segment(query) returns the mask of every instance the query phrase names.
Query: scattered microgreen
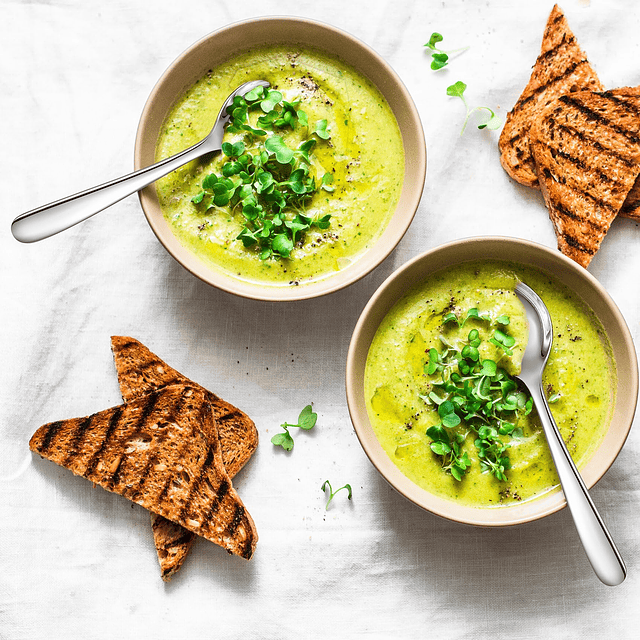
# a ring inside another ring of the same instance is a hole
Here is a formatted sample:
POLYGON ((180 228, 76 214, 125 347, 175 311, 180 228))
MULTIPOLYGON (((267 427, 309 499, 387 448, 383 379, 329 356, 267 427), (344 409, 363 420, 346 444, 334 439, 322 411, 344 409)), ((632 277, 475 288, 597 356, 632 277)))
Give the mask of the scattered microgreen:
MULTIPOLYGON (((522 429, 517 426, 519 418, 530 413, 533 407, 533 399, 518 387, 517 381, 493 360, 481 358, 479 348, 482 342, 478 329, 471 329, 461 350, 456 349, 441 335, 442 349, 430 348, 424 367, 425 374, 438 377, 431 381, 428 392, 420 396, 425 403, 437 409, 439 423, 428 428, 426 434, 431 440, 431 450, 441 458, 443 469, 457 480, 461 481, 472 462, 463 447, 469 433, 475 434, 474 442, 482 471, 494 475, 498 480, 507 481, 506 473, 511 465, 507 452, 511 445, 508 439, 523 437, 522 429)), ((514 338, 503 330, 511 320, 504 314, 494 320, 475 309, 469 309, 461 323, 453 311, 443 316, 443 324, 455 321, 461 328, 468 319, 500 325, 503 329, 495 329, 489 341, 509 354, 516 343, 514 338)))
POLYGON ((306 405, 300 413, 298 419, 298 423, 294 424, 284 423, 280 425, 285 431, 282 433, 278 433, 271 438, 271 442, 276 446, 280 446, 287 451, 291 451, 294 446, 294 441, 289 431, 290 428, 300 428, 304 430, 310 430, 315 426, 317 419, 317 414, 313 412, 312 405, 306 405))
POLYGON ((431 64, 431 69, 436 71, 441 69, 448 65, 451 54, 462 52, 468 49, 469 46, 449 51, 444 51, 435 46, 439 43, 443 41, 443 36, 439 33, 436 32, 432 33, 428 43, 427 42, 424 46, 431 50, 432 61, 431 64))
POLYGON ((344 489, 348 491, 348 499, 351 500, 352 498, 352 488, 348 483, 334 491, 333 492, 331 484, 328 480, 324 480, 326 481, 322 484, 321 491, 326 492, 327 486, 329 491, 329 496, 326 504, 325 509, 328 510, 329 506, 336 494, 340 491, 344 489))
POLYGON ((562 395, 559 393, 555 393, 551 395, 550 395, 548 399, 547 400, 549 404, 552 404, 557 402, 561 399, 562 395))
POLYGON ((467 86, 463 81, 458 81, 448 87, 446 91, 448 96, 455 97, 459 97, 462 101, 466 110, 466 114, 461 131, 460 136, 463 133, 472 114, 477 111, 489 111, 489 119, 483 123, 477 125, 479 130, 486 128, 492 130, 498 129, 502 124, 502 119, 497 115, 488 107, 479 106, 471 108, 468 104, 464 95, 467 86))
POLYGON ((243 96, 236 96, 228 109, 232 119, 226 128, 226 132, 243 134, 242 140, 222 143, 222 152, 227 160, 221 165, 220 174, 211 173, 204 178, 201 191, 193 196, 191 201, 204 215, 226 206, 242 215, 243 228, 236 238, 246 247, 256 251, 262 260, 288 258, 310 229, 328 229, 331 215, 311 216, 305 214, 310 198, 321 189, 329 192, 334 190, 333 175, 326 172, 322 177, 316 177, 312 153, 314 147, 331 138, 327 120, 319 120, 311 132, 306 112, 300 109, 300 100, 285 101, 281 92, 260 86, 253 89, 243 96), (285 131, 300 128, 306 131, 306 137, 295 147, 289 146, 283 136, 285 131), (256 112, 261 115, 250 120, 250 115, 256 112))

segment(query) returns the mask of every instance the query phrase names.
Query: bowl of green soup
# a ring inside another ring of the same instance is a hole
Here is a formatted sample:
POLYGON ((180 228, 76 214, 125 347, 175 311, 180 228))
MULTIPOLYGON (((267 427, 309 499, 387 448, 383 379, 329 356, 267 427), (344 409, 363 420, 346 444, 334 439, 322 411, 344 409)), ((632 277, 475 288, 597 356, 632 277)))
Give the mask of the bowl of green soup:
POLYGON ((426 151, 423 131, 415 105, 399 77, 384 60, 363 42, 331 26, 302 18, 266 17, 233 24, 204 37, 179 56, 161 77, 145 105, 136 137, 135 164, 136 170, 187 149, 208 134, 226 97, 237 87, 250 80, 265 79, 270 85, 233 102, 231 123, 226 127, 223 150, 188 164, 140 192, 140 199, 146 218, 160 242, 181 265, 207 283, 234 294, 261 300, 295 300, 315 297, 338 290, 361 278, 387 257, 406 232, 419 205, 426 173, 426 151))
POLYGON ((552 412, 569 451, 590 489, 611 466, 626 440, 634 416, 638 393, 637 357, 630 332, 618 308, 601 285, 587 271, 557 251, 524 240, 499 237, 469 238, 445 245, 414 258, 389 277, 370 299, 354 330, 347 358, 346 383, 349 412, 361 445, 375 467, 398 492, 427 511, 458 522, 483 526, 513 525, 537 519, 557 511, 566 505, 540 423, 527 391, 517 379, 528 334, 526 315, 514 291, 517 281, 525 282, 539 294, 550 311, 554 329, 553 346, 542 382, 552 412))

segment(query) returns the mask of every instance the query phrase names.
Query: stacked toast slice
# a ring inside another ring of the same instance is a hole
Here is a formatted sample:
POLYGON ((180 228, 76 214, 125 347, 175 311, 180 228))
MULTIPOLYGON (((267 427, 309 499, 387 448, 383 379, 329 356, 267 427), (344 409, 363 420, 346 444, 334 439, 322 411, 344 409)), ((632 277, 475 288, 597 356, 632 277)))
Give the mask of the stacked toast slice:
MULTIPOLYGON (((122 399, 128 402, 173 384, 187 384, 201 389, 206 393, 217 427, 218 438, 220 442, 223 465, 229 477, 233 478, 249 459, 258 446, 258 433, 254 423, 245 413, 189 379, 168 365, 136 339, 125 336, 112 336, 111 343, 122 399)), ((153 534, 163 579, 168 580, 181 566, 195 539, 195 534, 153 511, 151 515, 153 534)))
POLYGON ((246 559, 253 555, 258 537, 254 522, 232 485, 230 469, 233 475, 245 464, 257 446, 257 430, 248 416, 169 367, 136 340, 114 337, 112 342, 121 388, 125 403, 86 417, 53 422, 40 427, 28 443, 33 451, 83 477, 148 509, 152 515, 152 527, 163 579, 167 580, 179 569, 196 536, 201 536, 246 559), (226 426, 219 431, 219 421, 226 426))
POLYGON ((506 120, 499 142, 501 164, 507 173, 520 184, 541 189, 553 224, 560 250, 586 268, 597 251, 613 220, 619 215, 640 220, 640 160, 636 138, 640 124, 637 89, 627 88, 605 91, 596 74, 576 40, 561 9, 555 4, 545 27, 540 54, 533 68, 530 80, 506 120))

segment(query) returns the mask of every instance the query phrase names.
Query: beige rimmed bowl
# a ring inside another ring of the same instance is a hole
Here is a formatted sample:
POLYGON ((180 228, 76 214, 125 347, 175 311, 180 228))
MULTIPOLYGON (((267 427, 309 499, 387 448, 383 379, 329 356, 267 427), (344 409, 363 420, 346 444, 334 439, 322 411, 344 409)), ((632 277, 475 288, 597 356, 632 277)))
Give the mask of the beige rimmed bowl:
POLYGON ((502 526, 519 524, 541 518, 557 511, 567 505, 562 492, 552 492, 536 499, 510 506, 491 508, 468 507, 436 496, 416 485, 397 468, 377 440, 366 410, 364 388, 365 363, 370 345, 380 323, 396 302, 407 292, 434 272, 460 263, 481 259, 507 261, 536 268, 551 275, 575 292, 593 311, 606 331, 612 347, 616 368, 616 401, 609 428, 600 446, 581 472, 587 487, 591 488, 611 466, 624 444, 632 424, 638 396, 638 369, 636 353, 628 327, 618 308, 600 283, 584 269, 557 251, 525 240, 502 237, 479 237, 465 239, 441 246, 416 257, 392 274, 376 291, 364 309, 355 328, 348 351, 346 371, 346 393, 351 420, 364 451, 382 476, 401 494, 420 507, 442 517, 465 524, 484 526, 502 526))
POLYGON ((324 279, 299 286, 275 286, 246 282, 209 267, 179 242, 164 219, 157 199, 155 187, 151 185, 140 192, 140 200, 145 216, 158 239, 172 256, 191 273, 205 282, 228 292, 256 300, 285 301, 312 298, 339 290, 363 277, 384 260, 399 242, 410 225, 419 204, 423 189, 426 170, 426 150, 423 130, 417 110, 405 86, 390 66, 369 47, 349 34, 331 26, 302 18, 280 17, 265 17, 236 23, 205 36, 180 55, 164 73, 154 88, 144 108, 138 128, 135 147, 135 168, 139 169, 155 162, 156 146, 163 122, 176 101, 194 82, 225 61, 256 47, 279 44, 316 49, 336 57, 368 78, 386 98, 397 120, 402 136, 406 161, 402 193, 395 211, 385 230, 374 245, 352 264, 324 279))

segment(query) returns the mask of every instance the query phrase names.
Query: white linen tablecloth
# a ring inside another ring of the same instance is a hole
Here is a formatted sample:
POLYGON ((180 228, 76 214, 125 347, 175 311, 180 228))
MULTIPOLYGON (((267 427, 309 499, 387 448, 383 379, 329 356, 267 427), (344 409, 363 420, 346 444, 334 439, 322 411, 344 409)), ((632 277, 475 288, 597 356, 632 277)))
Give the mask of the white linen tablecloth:
MULTIPOLYGON (((466 527, 437 518, 402 499, 380 477, 362 451, 349 420, 344 389, 345 359, 351 332, 368 298, 390 273, 418 253, 464 236, 493 234, 523 237, 554 248, 556 240, 539 192, 516 185, 499 167, 496 132, 480 131, 471 122, 462 136, 463 103, 446 95, 446 87, 457 80, 466 81, 469 104, 493 107, 503 117, 527 82, 553 2, 247 0, 243 2, 201 0, 177 1, 0 0, 0 113, 2 117, 0 260, 1 269, 2 364, 0 372, 0 632, 2 640, 73 638, 539 638, 632 638, 640 625, 640 478, 640 432, 634 428, 621 455, 592 493, 626 561, 629 575, 622 587, 606 588, 593 575, 566 510, 532 524, 497 530, 466 527), (10 222, 18 213, 131 171, 136 125, 148 94, 166 67, 186 48, 207 33, 235 21, 262 15, 297 15, 329 22, 368 43, 394 67, 413 96, 425 127, 428 152, 427 186, 415 221, 397 249, 378 269, 346 290, 308 302, 272 304, 241 299, 204 285, 180 267, 155 240, 135 195, 63 234, 33 245, 21 245, 10 236, 10 222), (26 443, 37 427, 51 420, 86 415, 121 402, 108 338, 115 334, 135 336, 180 371, 245 410, 257 423, 261 439, 259 451, 233 482, 258 525, 260 542, 249 564, 200 539, 172 583, 161 582, 147 512, 30 453, 26 443), (314 431, 295 434, 295 450, 289 455, 271 445, 269 438, 311 401, 319 415, 314 431), (445 70, 434 74, 424 45, 433 30, 444 34, 444 49, 471 46, 445 70), (335 487, 351 483, 353 501, 339 493, 327 512, 320 486, 328 478, 335 487)), ((607 87, 640 84, 640 9, 631 2, 566 0, 561 4, 579 41, 607 87)), ((637 344, 640 338, 640 227, 629 220, 616 220, 589 269, 618 303, 637 344)))

